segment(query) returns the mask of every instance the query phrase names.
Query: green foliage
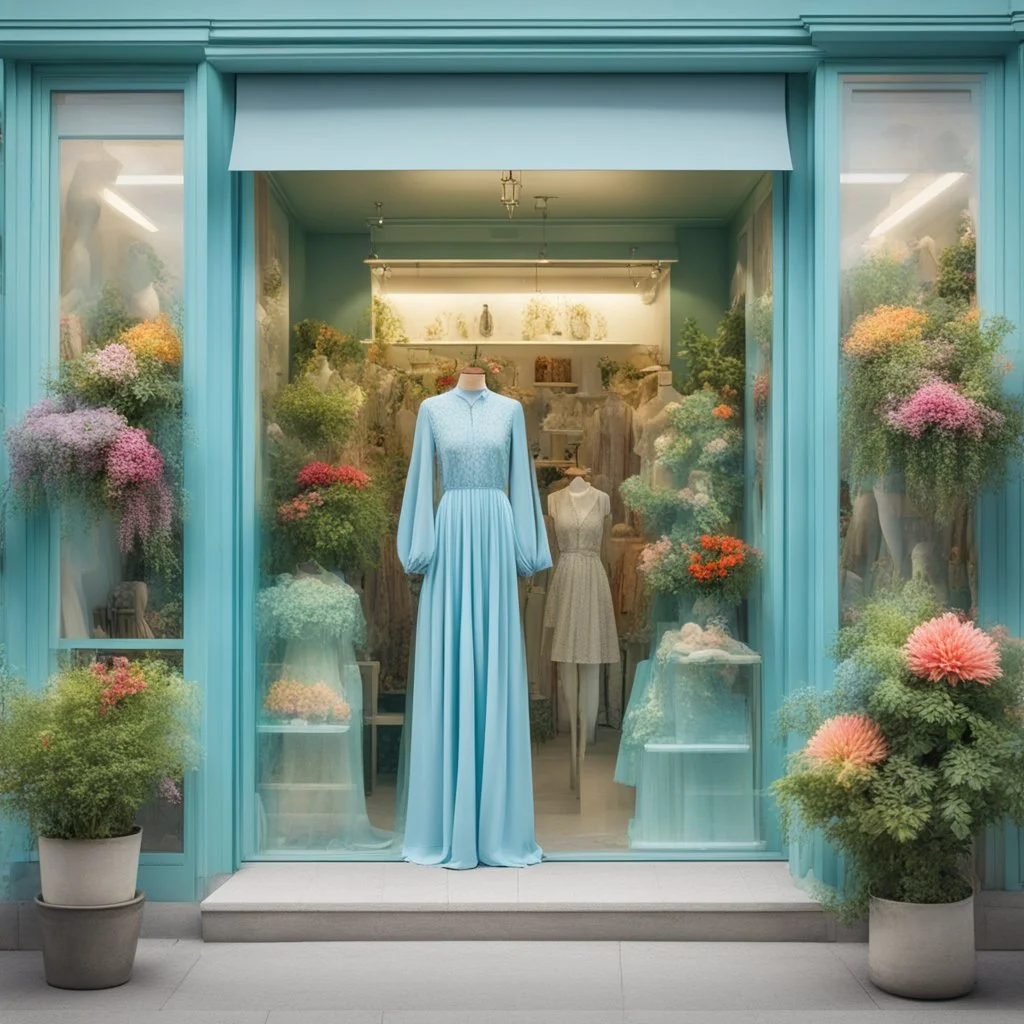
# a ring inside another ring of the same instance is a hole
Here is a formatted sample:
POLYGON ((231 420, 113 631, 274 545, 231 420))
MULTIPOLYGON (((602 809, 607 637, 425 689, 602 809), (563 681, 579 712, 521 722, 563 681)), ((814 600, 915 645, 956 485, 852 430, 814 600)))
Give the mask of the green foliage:
POLYGON ((741 362, 745 359, 747 326, 746 321, 746 303, 745 296, 740 296, 731 306, 718 325, 716 336, 717 345, 720 352, 727 358, 732 358, 741 362))
POLYGON ((401 317, 388 302, 378 296, 374 296, 372 301, 371 312, 373 335, 375 342, 382 345, 397 343, 406 343, 408 340, 401 317))
POLYGON ((136 359, 139 369, 138 376, 119 382, 103 376, 91 369, 87 358, 65 361, 61 364, 59 376, 47 385, 52 394, 75 396, 88 405, 109 407, 124 416, 131 426, 152 429, 165 412, 180 413, 182 402, 182 386, 179 377, 166 363, 149 355, 137 355, 136 359))
POLYGON ((620 493, 626 506, 642 515, 645 530, 649 535, 659 536, 673 530, 680 512, 680 504, 677 490, 653 486, 638 475, 627 478, 620 486, 620 493))
POLYGON ((32 692, 0 673, 0 807, 26 824, 34 834, 57 839, 101 839, 125 835, 131 830, 138 812, 164 779, 176 780, 197 763, 198 691, 164 661, 146 660, 138 663, 147 686, 106 709, 102 702, 106 684, 89 667, 68 669, 50 680, 43 692, 32 692))
POLYGON ((602 389, 606 391, 611 390, 617 384, 624 385, 641 380, 644 375, 640 368, 630 361, 616 361, 607 356, 603 356, 598 359, 597 365, 601 375, 602 389))
POLYGON ((683 367, 678 386, 682 394, 689 394, 708 388, 719 393, 742 394, 745 372, 743 359, 727 351, 726 346, 733 347, 735 343, 733 327, 734 321, 728 313, 722 324, 730 324, 730 329, 720 328, 713 339, 705 334, 695 319, 689 318, 685 320, 681 329, 677 353, 683 367))
POLYGON ((330 386, 323 391, 310 376, 301 377, 281 388, 274 401, 273 415, 280 428, 313 449, 340 450, 350 435, 355 425, 357 412, 362 402, 362 392, 351 386, 330 386))
POLYGON ((323 355, 332 367, 339 369, 347 364, 360 363, 366 358, 364 348, 358 340, 338 330, 326 322, 305 319, 292 326, 293 343, 292 350, 292 357, 297 368, 305 368, 314 356, 323 355))
POLYGON ((126 330, 140 322, 129 314, 120 288, 115 284, 108 281, 102 287, 100 295, 84 314, 83 325, 87 336, 94 347, 98 348, 117 340, 126 330))
POLYGON ((308 509, 300 517, 284 519, 279 512, 274 538, 276 561, 283 566, 290 566, 313 559, 326 568, 358 573, 376 565, 379 559, 380 538, 387 532, 390 522, 384 495, 374 484, 361 488, 339 483, 329 487, 303 493, 298 499, 309 503, 308 509), (323 504, 312 504, 311 499, 323 504))
POLYGON ((958 241, 944 250, 939 258, 939 274, 936 283, 936 292, 942 298, 962 306, 967 306, 972 302, 976 294, 977 277, 976 272, 976 236, 970 221, 966 220, 961 227, 961 234, 958 241))
POLYGON ((958 901, 971 893, 970 870, 973 837, 1008 815, 1024 822, 1024 655, 1021 644, 994 630, 1000 649, 1002 676, 989 685, 967 681, 955 686, 917 679, 909 673, 901 648, 911 630, 937 613, 935 598, 916 583, 870 600, 840 635, 837 649, 846 678, 835 694, 796 694, 784 704, 780 726, 808 735, 834 714, 863 713, 876 723, 885 739, 889 755, 879 764, 853 770, 840 764, 813 762, 801 752, 792 757, 788 774, 773 786, 788 834, 814 828, 852 863, 856 881, 846 893, 831 893, 827 904, 849 921, 864 915, 869 894, 896 901, 938 903, 958 901))
POLYGON ((920 288, 917 282, 917 270, 915 260, 909 256, 884 251, 869 254, 844 274, 842 293, 842 321, 844 333, 857 317, 881 306, 893 306, 900 307, 917 304, 920 298, 920 288))

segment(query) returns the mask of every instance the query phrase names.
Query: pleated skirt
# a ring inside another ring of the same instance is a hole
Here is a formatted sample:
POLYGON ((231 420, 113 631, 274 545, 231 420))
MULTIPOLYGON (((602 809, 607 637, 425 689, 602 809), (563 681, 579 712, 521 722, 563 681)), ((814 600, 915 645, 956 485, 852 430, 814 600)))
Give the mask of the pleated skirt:
POLYGON ((422 584, 417 622, 407 814, 403 856, 416 863, 462 869, 479 865, 523 866, 539 862, 542 854, 535 841, 527 674, 524 641, 521 627, 512 511, 505 492, 495 489, 457 489, 444 493, 435 516, 435 554, 422 584))

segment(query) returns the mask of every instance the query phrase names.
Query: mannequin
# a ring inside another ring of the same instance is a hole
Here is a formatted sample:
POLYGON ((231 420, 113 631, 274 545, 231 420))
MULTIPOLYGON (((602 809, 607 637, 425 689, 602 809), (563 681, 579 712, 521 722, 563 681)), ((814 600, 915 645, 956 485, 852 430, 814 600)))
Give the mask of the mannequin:
POLYGON ((671 474, 657 466, 654 448, 654 441, 668 429, 669 424, 665 410, 670 404, 681 402, 683 396, 673 388, 671 370, 660 370, 658 374, 658 389, 654 398, 640 407, 636 412, 633 419, 635 446, 634 450, 641 459, 640 474, 643 480, 653 486, 673 487, 671 474))
POLYGON ((609 496, 593 487, 586 479, 589 470, 573 467, 565 472, 570 481, 568 488, 549 496, 549 513, 553 519, 559 555, 545 613, 545 625, 553 632, 551 657, 558 665, 559 693, 569 711, 570 733, 570 783, 579 795, 579 772, 587 742, 595 739, 601 664, 617 664, 619 656, 617 632, 606 565, 611 523, 611 502, 609 496))
POLYGON ((480 391, 486 389, 486 377, 485 372, 482 368, 473 366, 467 366, 461 371, 457 386, 462 390, 471 391, 480 391))

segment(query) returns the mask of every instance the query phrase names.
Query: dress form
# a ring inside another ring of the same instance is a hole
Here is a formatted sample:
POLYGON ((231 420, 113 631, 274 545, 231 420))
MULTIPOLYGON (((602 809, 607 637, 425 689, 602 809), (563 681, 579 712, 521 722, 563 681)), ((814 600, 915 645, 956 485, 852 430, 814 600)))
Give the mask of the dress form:
POLYGON ((551 514, 556 523, 561 558, 551 590, 546 622, 554 631, 552 657, 557 663, 560 700, 566 709, 570 734, 570 786, 580 795, 579 775, 587 743, 595 740, 600 691, 601 664, 618 661, 617 640, 606 568, 611 504, 607 495, 593 487, 585 478, 587 470, 574 467, 565 473, 570 481, 568 487, 549 499, 551 514), (595 634, 593 615, 600 624, 595 634), (590 528, 585 539, 584 528, 589 522, 590 528), (593 533, 593 527, 599 527, 599 535, 593 533), (591 518, 596 512, 601 522, 591 518))
POLYGON ((464 391, 480 391, 486 389, 486 376, 484 370, 478 367, 466 367, 461 371, 457 386, 464 391))

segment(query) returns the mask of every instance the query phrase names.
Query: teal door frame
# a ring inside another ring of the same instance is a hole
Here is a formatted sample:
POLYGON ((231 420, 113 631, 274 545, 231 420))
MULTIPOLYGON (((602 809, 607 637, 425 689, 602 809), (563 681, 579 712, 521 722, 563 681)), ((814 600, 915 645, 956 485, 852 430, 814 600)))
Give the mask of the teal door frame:
MULTIPOLYGON (((205 686, 205 763, 189 785, 191 828, 182 865, 147 863, 146 885, 157 899, 193 899, 217 876, 240 864, 240 838, 253 823, 242 819, 241 787, 253 779, 245 680, 250 678, 253 569, 246 556, 256 526, 251 498, 256 422, 251 351, 252 267, 243 200, 250 184, 227 170, 233 111, 233 70, 357 70, 366 71, 479 70, 480 53, 491 54, 493 70, 562 71, 549 44, 501 41, 489 27, 465 23, 433 42, 381 27, 377 41, 339 42, 336 25, 323 27, 324 48, 305 46, 319 32, 306 26, 302 42, 246 48, 234 39, 209 47, 210 62, 197 63, 195 37, 170 39, 170 28, 149 30, 163 57, 191 62, 157 69, 83 63, 109 55, 109 46, 56 27, 48 37, 61 61, 72 55, 83 65, 28 65, 4 46, 3 257, 3 402, 9 423, 39 394, 39 376, 53 342, 47 249, 52 211, 39 193, 44 153, 41 82, 73 82, 77 88, 139 89, 161 80, 180 82, 190 96, 186 127, 189 167, 186 278, 189 420, 205 447, 191 453, 187 484, 192 504, 186 553, 191 569, 186 627, 187 671, 205 686), (460 41, 464 60, 445 40, 460 41)), ((1021 58, 1008 37, 986 45, 1013 57, 963 62, 950 59, 914 60, 936 44, 906 37, 905 60, 823 62, 821 51, 766 32, 761 46, 732 43, 725 32, 699 49, 683 42, 611 38, 580 50, 574 69, 595 71, 657 70, 788 71, 792 171, 775 179, 776 296, 774 356, 778 383, 771 427, 774 517, 769 527, 776 567, 767 584, 775 609, 766 670, 786 689, 828 681, 827 647, 836 619, 838 446, 834 414, 838 367, 838 219, 834 105, 840 73, 943 73, 966 69, 984 75, 985 110, 981 228, 982 304, 1023 323, 1020 232, 1004 228, 999 211, 1021 223, 1021 58)), ((50 620, 49 524, 9 512, 2 585, 5 638, 12 661, 38 683, 50 668, 52 653, 29 623, 50 620)), ((999 538, 981 555, 983 613, 1019 632, 1024 626, 1021 484, 1016 479, 981 505, 982 536, 999 538)), ((1020 836, 1010 828, 987 845, 990 885, 1022 887, 1020 836)), ((828 852, 818 848, 809 856, 817 876, 836 877, 839 869, 828 852)), ((942 28, 947 45, 956 43, 958 27, 952 18, 942 28)), ((853 53, 874 48, 850 30, 853 53)), ((1021 373, 1015 369, 1010 386, 1020 389, 1021 373)), ((802 865, 807 851, 790 851, 802 865)), ((1020 355, 1020 332, 1010 340, 1020 355)))

